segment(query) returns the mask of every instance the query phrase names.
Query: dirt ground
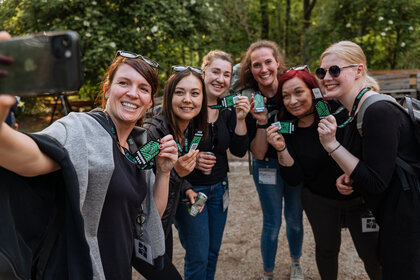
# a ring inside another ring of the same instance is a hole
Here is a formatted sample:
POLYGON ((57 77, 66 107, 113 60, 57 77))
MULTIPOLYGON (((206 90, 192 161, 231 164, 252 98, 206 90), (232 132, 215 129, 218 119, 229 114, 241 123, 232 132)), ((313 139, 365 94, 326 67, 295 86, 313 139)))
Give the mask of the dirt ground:
MULTIPOLYGON (((248 169, 248 162, 245 158, 241 159, 232 156, 229 163, 230 167, 229 179, 230 193, 230 202, 227 221, 217 267, 216 279, 225 280, 232 279, 255 280, 260 279, 262 272, 262 263, 259 242, 262 225, 262 214, 256 189, 248 169)), ((339 258, 339 280, 356 280, 369 279, 355 250, 348 230, 343 229, 341 250, 339 258)), ((303 252, 301 260, 305 273, 305 279, 320 279, 315 260, 315 246, 311 229, 306 217, 304 215, 304 237, 303 252)), ((276 264, 274 271, 276 280, 289 279, 289 271, 290 261, 288 245, 285 233, 285 227, 282 225, 279 237, 276 264)), ((29 132, 38 131, 47 126, 50 119, 48 115, 39 117, 22 117, 19 121, 20 129, 29 132)), ((173 262, 183 276, 184 251, 179 241, 177 232, 174 226, 174 253, 173 262)), ((133 270, 133 280, 140 280, 145 279, 133 270)))

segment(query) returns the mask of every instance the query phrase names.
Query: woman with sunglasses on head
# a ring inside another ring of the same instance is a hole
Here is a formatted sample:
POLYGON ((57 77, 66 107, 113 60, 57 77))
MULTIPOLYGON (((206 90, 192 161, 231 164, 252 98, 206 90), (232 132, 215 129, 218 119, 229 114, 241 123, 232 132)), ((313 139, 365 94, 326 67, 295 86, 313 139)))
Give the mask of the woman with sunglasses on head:
POLYGON ((300 265, 300 258, 302 253, 303 233, 301 195, 301 187, 289 186, 282 179, 279 172, 279 164, 277 160, 277 152, 274 147, 267 142, 266 128, 277 119, 276 97, 278 90, 278 75, 284 71, 284 60, 276 43, 263 40, 250 45, 241 63, 241 84, 246 88, 252 88, 255 92, 260 91, 265 100, 266 108, 264 112, 257 113, 251 96, 252 108, 247 118, 247 125, 250 142, 250 150, 253 155, 253 175, 260 201, 263 214, 263 225, 260 242, 264 271, 262 280, 272 280, 278 243, 278 236, 282 222, 283 200, 284 202, 284 214, 286 222, 286 231, 291 257, 290 279, 296 280, 303 279, 303 271, 300 265))
MULTIPOLYGON (((279 92, 277 96, 277 101, 279 109, 279 121, 294 123, 294 130, 291 134, 287 133, 280 134, 278 127, 270 126, 267 130, 267 141, 278 151, 277 155, 281 173, 284 179, 291 185, 299 185, 303 180, 302 199, 302 204, 313 231, 316 248, 316 262, 322 280, 332 280, 337 279, 338 267, 338 258, 341 241, 341 227, 348 227, 357 251, 364 264, 370 279, 382 280, 380 267, 377 257, 376 249, 378 232, 362 231, 362 220, 369 217, 369 211, 362 199, 360 192, 355 192, 350 195, 344 195, 339 193, 335 185, 337 178, 343 174, 340 168, 324 149, 319 140, 317 129, 320 118, 315 106, 317 102, 327 105, 330 110, 334 112, 340 110, 338 102, 323 99, 322 95, 315 96, 312 90, 320 94, 318 82, 306 66, 291 69, 279 77, 279 92)), ((335 116, 339 120, 346 120, 347 111, 343 110, 335 116)), ((343 140, 343 129, 337 129, 337 139, 343 140)))
POLYGON ((331 115, 320 121, 318 128, 320 141, 324 148, 338 164, 345 173, 337 179, 336 185, 339 192, 347 196, 359 190, 372 211, 380 227, 379 234, 379 258, 383 268, 383 279, 420 279, 420 195, 415 183, 419 186, 420 170, 420 148, 415 138, 413 125, 406 113, 387 101, 379 101, 372 104, 365 109, 362 121, 361 131, 358 130, 356 120, 360 109, 365 107, 370 98, 376 98, 379 90, 376 81, 367 74, 366 58, 360 46, 350 41, 341 41, 330 46, 322 54, 320 59, 321 67, 316 73, 326 91, 328 98, 336 98, 345 106, 350 113, 347 121, 342 124, 331 115), (404 162, 412 167, 417 176, 412 176, 402 170, 399 160, 404 162), (342 141, 336 138, 337 125, 341 126, 345 125, 345 135, 342 141), (408 181, 408 189, 403 188, 404 179, 408 181))
MULTIPOLYGON (((204 57, 202 65, 207 96, 209 137, 200 143, 198 147, 200 151, 197 157, 197 163, 193 172, 186 179, 193 185, 193 189, 186 191, 192 194, 188 196, 195 198, 200 191, 207 196, 207 200, 201 213, 191 217, 186 205, 180 204, 176 216, 176 223, 181 243, 186 251, 184 270, 184 279, 214 279, 219 251, 221 244, 227 216, 228 198, 228 183, 227 172, 229 171, 227 153, 228 148, 233 155, 241 157, 245 155, 248 145, 248 141, 245 119, 250 107, 248 99, 240 96, 232 108, 222 106, 221 96, 228 90, 231 78, 233 62, 230 55, 220 50, 212 50, 204 57)), ((189 201, 193 203, 194 199, 189 201)))
POLYGON ((165 241, 165 262, 163 270, 157 270, 142 260, 140 264, 143 269, 139 270, 147 279, 183 279, 172 263, 173 237, 172 232, 172 226, 180 199, 187 197, 189 201, 193 202, 195 197, 192 196, 192 192, 185 192, 193 187, 185 178, 196 166, 196 157, 199 150, 190 150, 192 145, 192 141, 196 133, 200 134, 203 139, 207 136, 207 106, 206 93, 202 75, 203 70, 189 66, 181 66, 177 65, 172 67, 174 72, 169 78, 165 85, 163 100, 162 111, 148 123, 147 123, 149 138, 155 140, 160 139, 168 134, 173 135, 178 147, 178 159, 171 173, 169 187, 169 194, 167 206, 162 216, 162 223, 166 238, 165 241))
MULTIPOLYGON (((166 206, 170 172, 177 159, 177 145, 170 134, 162 138, 155 151, 156 175, 135 157, 136 150, 147 142, 146 130, 136 125, 153 103, 153 99, 158 87, 157 63, 147 58, 123 51, 119 51, 108 69, 103 85, 103 110, 97 110, 87 113, 71 113, 37 134, 25 134, 17 132, 3 123, 9 107, 15 99, 11 96, 0 96, 1 123, 0 128, 0 166, 10 171, 1 170, 2 182, 16 181, 13 190, 22 191, 27 187, 39 191, 50 190, 62 195, 57 206, 63 205, 65 199, 65 217, 58 218, 57 239, 50 239, 51 232, 31 232, 32 221, 25 224, 23 237, 45 236, 46 240, 53 243, 42 245, 33 239, 27 242, 35 255, 40 251, 41 255, 34 262, 35 267, 32 272, 32 277, 54 279, 132 279, 132 259, 143 256, 158 265, 160 257, 164 254, 164 237, 160 218, 166 206), (44 267, 43 250, 54 244, 52 255, 44 267), (73 257, 74 253, 83 250, 78 256, 73 257)), ((48 196, 42 193, 43 198, 39 205, 26 205, 32 212, 25 214, 32 219, 42 211, 45 216, 44 222, 48 222, 48 209, 55 213, 54 207, 48 208, 48 196)), ((19 213, 24 213, 26 209, 19 208, 17 214, 16 224, 19 222, 19 213)), ((40 200, 33 192, 31 198, 35 201, 40 200)), ((2 195, 5 189, 6 185, 2 185, 2 195)), ((10 207, 14 208, 13 199, 10 207)), ((39 230, 43 225, 37 224, 39 230)), ((20 250, 27 248, 22 246, 20 250)))

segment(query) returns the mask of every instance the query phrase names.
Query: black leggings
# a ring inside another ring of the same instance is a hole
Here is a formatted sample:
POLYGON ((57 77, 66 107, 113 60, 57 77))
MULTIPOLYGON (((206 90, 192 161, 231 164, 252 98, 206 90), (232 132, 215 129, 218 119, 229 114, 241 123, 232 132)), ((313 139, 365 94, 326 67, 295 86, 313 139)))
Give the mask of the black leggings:
POLYGON ((151 265, 146 262, 136 258, 134 258, 133 265, 136 270, 144 277, 149 280, 163 280, 161 279, 170 280, 183 280, 180 274, 175 267, 172 262, 173 242, 172 228, 165 240, 165 246, 166 250, 164 256, 164 268, 161 270, 157 270, 151 265))
POLYGON ((366 271, 371 279, 378 280, 382 279, 382 275, 377 253, 378 239, 378 232, 362 232, 361 217, 368 211, 365 205, 360 198, 342 201, 323 197, 313 193, 305 187, 302 191, 302 204, 309 221, 311 225, 314 236, 316 248, 316 261, 320 275, 323 280, 336 280, 338 271, 338 258, 341 242, 341 228, 346 227, 349 229, 354 245, 359 256, 364 263, 366 271))

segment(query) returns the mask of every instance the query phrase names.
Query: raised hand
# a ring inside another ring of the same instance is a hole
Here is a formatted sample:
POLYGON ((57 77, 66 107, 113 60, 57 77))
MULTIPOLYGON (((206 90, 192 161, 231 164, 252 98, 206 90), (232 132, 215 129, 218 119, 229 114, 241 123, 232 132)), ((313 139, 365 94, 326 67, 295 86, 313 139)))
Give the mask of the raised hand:
POLYGON ((278 128, 275 126, 270 126, 266 129, 267 135, 267 142, 273 146, 277 151, 279 151, 283 150, 286 146, 286 144, 283 135, 280 133, 278 133, 278 128))
POLYGON ((319 138, 321 143, 326 151, 330 152, 336 148, 339 144, 337 140, 336 139, 336 135, 337 125, 335 117, 333 115, 329 115, 325 118, 320 120, 318 127, 319 138))
POLYGON ((180 177, 184 177, 188 175, 188 174, 192 172, 196 165, 196 158, 199 152, 199 150, 195 150, 188 153, 178 158, 178 159, 174 166, 175 170, 180 177))
POLYGON ((156 158, 157 172, 166 173, 170 173, 170 172, 174 166, 178 158, 178 149, 176 143, 173 139, 172 135, 169 134, 162 138, 159 146, 160 152, 156 158))
POLYGON ((239 96, 239 98, 235 105, 237 120, 244 120, 246 117, 251 108, 251 105, 247 97, 245 96, 239 96))

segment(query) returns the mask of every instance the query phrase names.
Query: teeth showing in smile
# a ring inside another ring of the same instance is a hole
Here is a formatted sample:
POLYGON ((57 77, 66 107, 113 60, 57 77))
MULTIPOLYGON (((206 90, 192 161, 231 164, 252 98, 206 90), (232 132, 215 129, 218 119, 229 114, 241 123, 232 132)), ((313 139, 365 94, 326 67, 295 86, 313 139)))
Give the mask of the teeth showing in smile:
POLYGON ((217 84, 212 84, 213 87, 221 89, 219 88, 222 88, 222 86, 217 84))
POLYGON ((137 109, 137 106, 133 104, 125 102, 124 102, 121 104, 125 107, 136 109, 137 109))
POLYGON ((265 74, 267 75, 262 75, 261 78, 265 79, 269 77, 271 74, 265 74))

